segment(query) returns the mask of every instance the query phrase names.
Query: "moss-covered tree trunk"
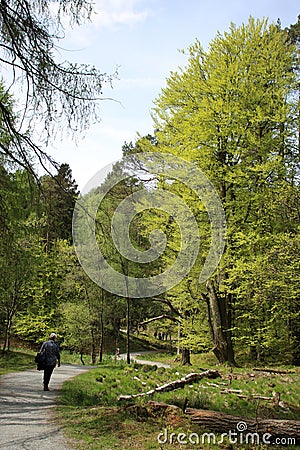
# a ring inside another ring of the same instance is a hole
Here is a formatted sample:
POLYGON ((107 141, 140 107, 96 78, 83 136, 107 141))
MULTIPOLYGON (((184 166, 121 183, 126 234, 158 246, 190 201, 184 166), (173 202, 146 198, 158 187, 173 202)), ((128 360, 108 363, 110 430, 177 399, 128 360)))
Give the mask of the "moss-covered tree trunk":
POLYGON ((190 349, 187 348, 183 348, 182 351, 182 365, 191 365, 190 356, 190 349))

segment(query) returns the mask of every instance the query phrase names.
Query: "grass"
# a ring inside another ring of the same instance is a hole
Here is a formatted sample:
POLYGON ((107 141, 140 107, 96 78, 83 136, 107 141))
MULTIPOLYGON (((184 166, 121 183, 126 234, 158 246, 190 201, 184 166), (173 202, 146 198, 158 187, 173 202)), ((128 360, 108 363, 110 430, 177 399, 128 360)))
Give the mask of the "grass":
MULTIPOLYGON (((157 351, 150 354, 152 355, 146 354, 141 354, 138 358, 139 360, 143 360, 151 359, 151 361, 163 362, 172 366, 173 367, 178 367, 178 362, 177 356, 175 351, 170 351, 164 352, 157 351)), ((191 357, 192 366, 191 367, 192 370, 202 368, 207 368, 216 367, 218 362, 214 354, 211 351, 210 353, 192 354, 191 357)), ((180 354, 179 359, 182 358, 180 354)))
MULTIPOLYGON (((36 353, 36 351, 26 348, 13 348, 8 352, 0 352, 0 375, 6 374, 6 373, 26 370, 36 368, 36 364, 34 360, 36 353)), ((65 350, 61 352, 61 357, 62 363, 71 364, 82 364, 80 360, 80 355, 74 353, 70 353, 65 350)), ((90 363, 90 355, 84 355, 84 359, 88 365, 90 363)))
POLYGON ((10 372, 21 371, 35 367, 34 358, 35 354, 32 350, 26 349, 13 349, 8 352, 0 353, 0 375, 2 375, 10 372))
MULTIPOLYGON (((60 421, 64 426, 69 437, 75 440, 78 449, 107 450, 118 448, 125 450, 134 449, 158 449, 171 450, 183 448, 187 450, 199 448, 203 449, 234 448, 230 442, 215 444, 204 444, 200 447, 188 442, 184 444, 178 442, 177 437, 180 432, 189 436, 191 432, 204 433, 195 424, 191 424, 186 416, 178 409, 159 414, 151 412, 146 404, 148 400, 163 402, 181 407, 187 397, 189 401, 188 407, 210 409, 247 417, 279 418, 300 420, 299 393, 300 369, 293 368, 294 373, 280 375, 263 372, 253 372, 248 368, 234 369, 232 374, 227 366, 212 366, 212 355, 193 357, 193 367, 181 366, 175 363, 173 355, 167 354, 151 354, 151 358, 172 364, 170 370, 133 363, 128 366, 125 362, 107 358, 102 365, 67 382, 63 386, 59 400, 58 413, 60 421), (202 368, 216 368, 222 373, 222 379, 210 380, 206 379, 175 391, 155 395, 151 397, 141 397, 129 402, 118 401, 119 394, 131 394, 146 391, 158 385, 175 380, 192 371, 201 371, 202 368), (253 394, 272 397, 273 392, 280 393, 280 399, 290 406, 288 412, 277 406, 275 402, 250 398, 253 394), (222 394, 221 391, 226 388, 241 390, 249 399, 240 398, 234 394, 222 394), (158 443, 159 433, 162 441, 168 436, 167 443, 158 443), (175 435, 171 436, 172 431, 175 435)), ((248 445, 237 447, 248 449, 261 447, 248 445)))
MULTIPOLYGON (((187 450, 204 449, 267 449, 268 447, 249 445, 233 445, 227 440, 215 444, 206 442, 198 446, 187 441, 180 443, 184 436, 201 436, 204 431, 194 424, 178 409, 160 413, 152 412, 147 405, 148 397, 137 398, 129 403, 118 401, 118 395, 143 392, 167 382, 175 380, 192 371, 201 371, 208 368, 217 368, 222 375, 222 379, 210 380, 204 379, 200 382, 175 391, 153 395, 150 399, 182 407, 187 397, 190 407, 215 410, 246 417, 278 418, 300 420, 299 394, 300 368, 280 366, 295 372, 281 375, 264 372, 253 372, 252 367, 236 368, 230 373, 230 367, 217 365, 214 354, 192 355, 192 366, 182 366, 174 360, 176 355, 172 353, 156 353, 141 355, 138 359, 149 359, 170 364, 171 368, 167 369, 134 363, 128 366, 124 361, 115 361, 113 357, 106 356, 100 366, 65 383, 62 389, 57 411, 60 421, 76 448, 95 450, 109 450, 117 448, 124 450, 150 450, 155 449, 172 450, 183 449, 187 450), (280 393, 280 399, 289 407, 286 411, 276 405, 275 402, 256 399, 252 395, 272 397, 273 392, 280 393), (249 398, 243 399, 234 394, 222 394, 221 390, 227 388, 240 390, 249 398)), ((9 372, 35 368, 34 358, 35 352, 28 349, 14 349, 8 353, 0 354, 0 375, 9 372)), ((80 363, 80 356, 63 351, 62 360, 66 363, 80 363)), ((85 356, 86 363, 89 363, 89 357, 85 356)), ((217 443, 221 436, 216 436, 217 443)), ((277 449, 284 448, 277 445, 277 449)))

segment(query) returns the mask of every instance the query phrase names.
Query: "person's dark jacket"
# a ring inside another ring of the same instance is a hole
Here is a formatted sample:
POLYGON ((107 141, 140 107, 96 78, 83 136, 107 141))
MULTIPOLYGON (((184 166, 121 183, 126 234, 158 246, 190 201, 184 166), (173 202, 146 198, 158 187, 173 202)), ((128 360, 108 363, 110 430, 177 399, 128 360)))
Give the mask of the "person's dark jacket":
POLYGON ((57 343, 50 339, 42 344, 40 351, 41 353, 45 350, 45 364, 47 365, 51 365, 55 366, 57 361, 60 362, 60 352, 57 343))

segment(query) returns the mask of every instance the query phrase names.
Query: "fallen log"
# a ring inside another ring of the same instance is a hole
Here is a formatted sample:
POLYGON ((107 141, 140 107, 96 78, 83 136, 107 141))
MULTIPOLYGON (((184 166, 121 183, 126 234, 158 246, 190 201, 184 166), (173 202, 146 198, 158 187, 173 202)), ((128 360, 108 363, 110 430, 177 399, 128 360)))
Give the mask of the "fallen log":
POLYGON ((224 390, 219 393, 223 394, 227 394, 231 393, 236 395, 239 398, 246 399, 250 401, 253 400, 261 400, 268 401, 272 402, 275 406, 282 408, 283 410, 287 412, 291 410, 294 411, 299 412, 300 408, 294 405, 289 402, 285 402, 280 400, 280 393, 274 392, 273 393, 272 397, 263 396, 256 394, 254 394, 246 395, 234 392, 234 390, 228 390, 224 390))
MULTIPOLYGON (((240 398, 251 400, 258 400, 273 401, 274 403, 274 397, 268 397, 252 394, 250 396, 241 394, 237 394, 237 397, 240 398)), ((223 394, 224 394, 224 392, 220 392, 223 394)))
POLYGON ((140 397, 151 395, 155 393, 172 391, 181 388, 183 388, 186 384, 195 382, 200 380, 205 377, 207 378, 214 379, 222 376, 220 374, 217 370, 207 370, 200 373, 191 373, 180 379, 174 381, 157 387, 146 392, 136 394, 126 395, 120 395, 117 400, 130 400, 135 398, 140 397))
POLYGON ((257 371, 266 372, 277 374, 293 374, 297 372, 290 370, 279 370, 268 368, 253 368, 253 371, 257 371))
POLYGON ((200 425, 200 426, 219 433, 229 433, 229 431, 234 432, 236 437, 241 432, 245 437, 247 433, 256 433, 261 436, 262 435, 269 436, 268 439, 272 437, 279 437, 300 439, 300 421, 292 420, 275 419, 249 418, 241 417, 219 412, 208 410, 201 410, 190 408, 186 408, 185 413, 190 416, 191 421, 200 425))
POLYGON ((268 396, 262 396, 257 394, 253 394, 245 395, 242 390, 234 389, 224 389, 219 393, 224 394, 234 394, 238 397, 240 398, 251 399, 256 399, 261 400, 272 401, 278 403, 280 399, 280 394, 275 392, 274 391, 272 397, 268 396))
POLYGON ((224 389, 221 391, 219 392, 222 394, 242 394, 243 391, 239 389, 226 389, 228 388, 224 389))

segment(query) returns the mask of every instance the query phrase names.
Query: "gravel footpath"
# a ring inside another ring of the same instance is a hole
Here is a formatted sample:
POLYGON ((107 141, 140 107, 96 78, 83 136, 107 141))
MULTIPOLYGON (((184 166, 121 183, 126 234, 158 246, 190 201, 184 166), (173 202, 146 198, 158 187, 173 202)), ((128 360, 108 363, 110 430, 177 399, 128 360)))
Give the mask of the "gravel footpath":
MULTIPOLYGON (((151 353, 156 353, 156 351, 150 352, 152 351, 143 351, 141 352, 135 352, 130 354, 132 362, 133 361, 134 361, 139 364, 142 364, 154 366, 166 368, 170 368, 170 365, 165 363, 150 361, 148 360, 138 359, 138 357, 143 355, 147 355, 151 356, 151 353)), ((120 355, 121 359, 122 359, 126 360, 127 356, 124 352, 123 354, 120 355)))
MULTIPOLYGON (((42 382, 43 372, 36 369, 7 374, 0 377, 0 449, 13 450, 20 450, 24 449, 37 450, 68 450, 72 448, 65 438, 53 412, 53 407, 59 391, 64 381, 69 379, 92 368, 91 366, 83 366, 62 364, 59 368, 57 366, 54 371, 49 385, 50 391, 44 393, 42 382)), ((151 353, 149 352, 131 353, 131 358, 138 363, 156 365, 159 367, 169 367, 168 364, 143 360, 138 360, 138 356, 144 353, 151 353)), ((119 356, 125 360, 127 355, 123 354, 119 356)))
POLYGON ((67 450, 71 448, 63 436, 61 429, 54 416, 53 409, 58 392, 64 381, 92 368, 87 366, 69 365, 62 364, 60 368, 57 367, 54 371, 49 385, 50 391, 44 393, 42 382, 43 372, 37 371, 36 369, 13 373, 1 376, 0 381, 0 449, 15 450, 27 449, 38 450, 67 450))

